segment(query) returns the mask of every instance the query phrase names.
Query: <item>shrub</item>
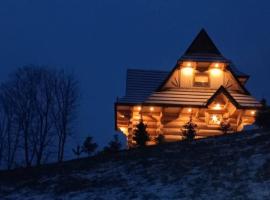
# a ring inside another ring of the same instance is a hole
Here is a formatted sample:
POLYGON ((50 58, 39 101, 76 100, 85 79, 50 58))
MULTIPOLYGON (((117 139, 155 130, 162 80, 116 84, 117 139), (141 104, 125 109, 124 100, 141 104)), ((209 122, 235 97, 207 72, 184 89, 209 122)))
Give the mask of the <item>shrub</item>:
POLYGON ((224 134, 225 134, 229 133, 227 132, 231 130, 231 125, 229 121, 222 121, 220 124, 220 128, 224 134))
POLYGON ((104 152, 109 153, 115 153, 119 151, 120 151, 122 145, 121 144, 119 140, 118 135, 115 134, 113 137, 113 140, 109 142, 108 146, 104 147, 104 152))
POLYGON ((190 117, 190 120, 183 126, 182 135, 186 140, 190 141, 194 140, 194 139, 196 135, 196 130, 197 126, 196 124, 192 122, 192 117, 190 117))
POLYGON ((161 144, 165 143, 165 138, 163 134, 159 134, 155 139, 155 141, 157 144, 161 144))
POLYGON ((77 145, 75 149, 74 147, 72 150, 73 152, 77 157, 78 159, 83 151, 82 147, 79 145, 77 145))
POLYGON ((83 144, 82 151, 87 154, 88 154, 89 157, 93 152, 94 154, 94 152, 98 146, 96 142, 95 144, 93 141, 93 138, 89 136, 87 137, 86 138, 83 144))
POLYGON ((133 140, 135 140, 137 145, 137 146, 141 147, 146 146, 147 141, 151 140, 150 139, 147 130, 146 132, 147 127, 148 126, 144 124, 142 120, 141 120, 139 124, 136 125, 136 130, 135 128, 133 140))
POLYGON ((267 100, 263 99, 261 101, 262 106, 260 110, 259 109, 256 115, 255 124, 255 125, 259 127, 260 128, 269 130, 270 128, 270 109, 268 105, 267 107, 266 101, 267 100))

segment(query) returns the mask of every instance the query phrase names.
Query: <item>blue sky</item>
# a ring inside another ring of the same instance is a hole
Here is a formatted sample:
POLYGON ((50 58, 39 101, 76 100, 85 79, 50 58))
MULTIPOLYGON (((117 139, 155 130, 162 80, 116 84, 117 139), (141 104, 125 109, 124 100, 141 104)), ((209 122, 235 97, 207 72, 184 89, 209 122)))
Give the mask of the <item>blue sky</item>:
POLYGON ((247 0, 239 1, 215 1, 147 0, 122 1, 116 0, 1 0, 0 5, 0 76, 1 80, 7 79, 9 73, 18 67, 29 64, 46 65, 59 68, 64 68, 74 73, 79 81, 81 90, 80 110, 77 123, 77 129, 73 136, 75 143, 80 142, 86 135, 92 135, 100 145, 105 145, 111 138, 114 133, 114 117, 113 104, 117 96, 124 96, 125 86, 125 73, 128 68, 171 70, 178 59, 194 38, 201 28, 205 28, 225 57, 231 59, 241 71, 251 75, 247 87, 258 99, 265 97, 270 100, 269 78, 270 74, 270 28, 269 24, 270 18, 270 2, 266 0, 256 1, 247 0))

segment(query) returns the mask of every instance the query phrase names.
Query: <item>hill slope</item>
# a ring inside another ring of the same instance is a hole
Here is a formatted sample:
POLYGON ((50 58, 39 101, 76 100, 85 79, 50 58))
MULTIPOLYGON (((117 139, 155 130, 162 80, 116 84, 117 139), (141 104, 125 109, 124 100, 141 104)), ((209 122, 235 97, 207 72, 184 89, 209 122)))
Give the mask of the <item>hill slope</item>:
POLYGON ((92 158, 75 160, 66 162, 60 165, 48 165, 38 169, 36 168, 28 170, 16 170, 12 172, 0 172, 0 199, 76 199, 198 199, 270 199, 270 133, 264 132, 259 133, 249 132, 244 133, 199 140, 189 144, 183 142, 167 144, 153 147, 148 147, 144 150, 136 149, 121 152, 117 155, 99 155, 92 158))

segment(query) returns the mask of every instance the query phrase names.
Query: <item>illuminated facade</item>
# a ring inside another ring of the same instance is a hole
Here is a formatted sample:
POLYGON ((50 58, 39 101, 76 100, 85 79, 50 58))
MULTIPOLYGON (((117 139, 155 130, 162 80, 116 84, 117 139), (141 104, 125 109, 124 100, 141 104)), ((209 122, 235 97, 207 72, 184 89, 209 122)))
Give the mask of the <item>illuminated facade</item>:
POLYGON ((126 93, 124 97, 117 99, 115 106, 115 128, 123 133, 127 136, 129 148, 134 144, 133 137, 133 133, 137 123, 141 120, 147 125, 147 130, 153 140, 148 143, 154 145, 154 138, 161 134, 165 135, 165 140, 170 141, 176 141, 182 138, 181 131, 184 124, 192 117, 193 122, 197 124, 197 138, 205 137, 222 134, 220 126, 221 122, 225 122, 230 124, 231 128, 230 132, 241 131, 245 126, 254 123, 256 112, 261 105, 259 102, 254 99, 245 87, 247 81, 249 76, 237 70, 233 63, 222 55, 208 35, 205 30, 201 30, 184 54, 177 62, 171 72, 159 71, 133 70, 127 70, 126 93))

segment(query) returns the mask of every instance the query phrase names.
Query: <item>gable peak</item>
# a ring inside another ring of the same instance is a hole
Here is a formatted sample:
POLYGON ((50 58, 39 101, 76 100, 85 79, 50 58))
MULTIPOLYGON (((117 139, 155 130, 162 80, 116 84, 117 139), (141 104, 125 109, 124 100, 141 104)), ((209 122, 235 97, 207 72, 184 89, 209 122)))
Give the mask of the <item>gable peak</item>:
POLYGON ((186 51, 184 55, 188 56, 191 55, 210 56, 208 55, 215 56, 222 56, 222 55, 210 37, 204 28, 202 28, 193 41, 186 51))

